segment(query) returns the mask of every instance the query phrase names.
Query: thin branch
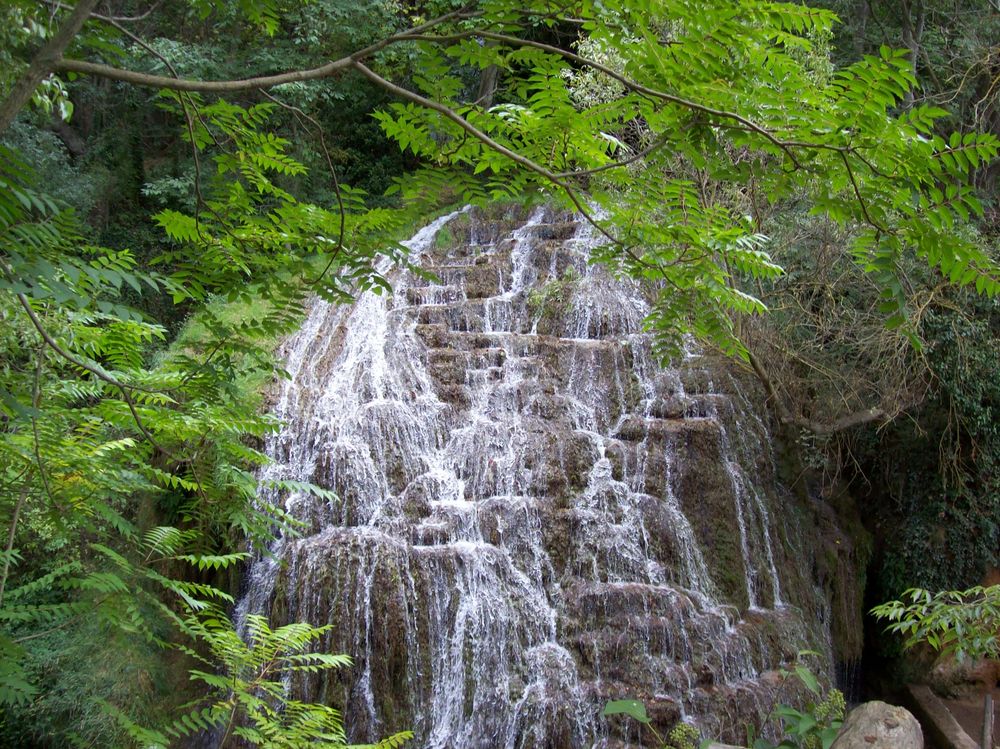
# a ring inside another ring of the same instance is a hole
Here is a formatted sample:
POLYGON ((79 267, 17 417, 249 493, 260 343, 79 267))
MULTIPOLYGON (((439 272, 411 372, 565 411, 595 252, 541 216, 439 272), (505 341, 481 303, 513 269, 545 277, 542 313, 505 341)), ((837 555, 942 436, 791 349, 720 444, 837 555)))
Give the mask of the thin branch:
POLYGON ((155 448, 177 462, 184 462, 169 450, 161 446, 145 426, 137 410, 135 402, 129 393, 129 389, 147 392, 158 392, 149 389, 122 383, 101 367, 95 364, 91 365, 63 349, 52 337, 44 327, 25 296, 19 293, 16 297, 44 342, 62 358, 92 374, 96 377, 119 390, 138 428, 146 440, 155 448))
POLYGON ((667 138, 666 134, 661 134, 651 145, 627 158, 608 164, 602 166, 584 170, 571 171, 559 173, 555 176, 566 179, 583 177, 592 175, 615 169, 623 168, 639 161, 645 158, 661 148, 666 144, 667 138))
MULTIPOLYGON (((3 572, 0 576, 0 606, 1 606, 8 576, 15 537, 20 514, 30 489, 30 485, 26 475, 30 475, 27 468, 21 475, 26 477, 13 512, 5 548, 3 572)), ((38 437, 37 422, 34 412, 38 409, 40 402, 40 381, 43 358, 43 348, 39 347, 37 355, 32 394, 32 415, 31 419, 34 433, 34 441, 37 470, 41 473, 46 492, 51 500, 52 495, 46 478, 44 474, 38 447, 38 437)))
POLYGON ((789 144, 781 140, 765 128, 737 113, 712 107, 643 85, 601 63, 556 46, 499 33, 481 30, 471 30, 467 32, 444 36, 409 33, 400 35, 403 39, 433 41, 449 41, 458 39, 479 37, 502 42, 511 45, 531 47, 562 56, 566 59, 595 69, 614 79, 630 90, 649 98, 663 101, 718 118, 731 120, 739 123, 749 130, 761 136, 786 153, 797 169, 800 165, 789 144))
POLYGON ((311 123, 318 137, 323 154, 332 178, 339 214, 339 233, 336 247, 324 269, 317 278, 310 282, 310 286, 317 286, 327 274, 344 248, 347 217, 343 196, 339 181, 325 138, 322 126, 317 120, 296 106, 288 104, 275 97, 265 90, 259 92, 279 106, 291 112, 299 119, 303 119, 311 123))
POLYGON ((877 407, 862 410, 848 414, 831 422, 821 422, 793 415, 777 392, 771 379, 757 357, 747 348, 748 360, 757 378, 765 389, 768 399, 772 404, 780 422, 786 425, 794 426, 820 436, 827 436, 857 426, 875 421, 884 420, 887 416, 886 412, 877 407))
POLYGON ((873 227, 885 234, 891 234, 891 232, 873 219, 869 212, 865 201, 861 194, 860 189, 848 159, 846 153, 841 152, 840 156, 842 160, 854 192, 866 221, 873 227))
MULTIPOLYGON (((574 206, 592 226, 617 246, 624 248, 622 241, 611 234, 597 220, 579 198, 572 187, 557 174, 528 158, 511 150, 477 128, 452 109, 440 103, 426 98, 390 82, 356 60, 353 67, 379 86, 401 98, 437 112, 453 122, 485 145, 532 172, 536 173, 547 181, 562 189, 574 206)), ((633 255, 633 259, 648 267, 649 263, 633 255)))
POLYGON ((99 63, 63 58, 56 65, 58 71, 93 75, 136 85, 150 87, 189 92, 220 93, 230 93, 277 86, 289 83, 323 79, 330 77, 340 71, 350 68, 353 63, 352 57, 345 57, 316 68, 288 72, 275 75, 223 81, 203 81, 188 79, 179 79, 124 69, 99 63))
POLYGON ((33 640, 64 628, 77 621, 97 608, 112 596, 110 594, 102 597, 97 600, 90 606, 56 625, 45 630, 14 639, 13 642, 20 644, 21 643, 33 640))
POLYGON ((30 486, 26 477, 13 512, 4 554, 4 561, 2 574, 0 574, 0 605, 2 605, 3 597, 9 572, 14 540, 20 513, 25 502, 30 486))
POLYGON ((33 450, 37 466, 37 470, 47 497, 52 505, 58 508, 60 504, 56 501, 49 482, 47 473, 42 459, 40 445, 40 438, 36 413, 40 403, 40 383, 42 367, 44 360, 44 344, 38 348, 33 388, 32 403, 32 414, 31 419, 33 438, 33 450))
MULTIPOLYGON (((185 93, 179 93, 177 98, 182 108, 191 145, 195 173, 194 186, 196 197, 196 209, 194 213, 195 226, 198 237, 202 238, 200 215, 205 202, 201 188, 202 170, 199 151, 195 135, 194 118, 191 105, 185 93)), ((160 61, 176 80, 180 78, 178 71, 169 59, 140 37, 118 23, 115 18, 103 17, 102 19, 160 61)), ((202 122, 210 136, 212 131, 202 122)))

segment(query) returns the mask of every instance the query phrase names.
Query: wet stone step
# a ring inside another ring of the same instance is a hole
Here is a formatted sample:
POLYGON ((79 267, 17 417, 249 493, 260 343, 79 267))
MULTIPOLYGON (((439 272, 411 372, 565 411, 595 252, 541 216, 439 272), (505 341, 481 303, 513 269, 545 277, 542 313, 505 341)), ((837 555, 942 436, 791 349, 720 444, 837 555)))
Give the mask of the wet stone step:
POLYGON ((512 332, 529 333, 530 322, 520 315, 504 314, 502 306, 492 304, 492 300, 475 300, 463 303, 421 306, 415 309, 418 325, 438 324, 445 326, 448 332, 485 333, 489 332, 500 333, 512 332))
POLYGON ((473 262, 468 264, 431 265, 424 268, 433 278, 414 279, 414 288, 435 285, 452 285, 461 288, 469 297, 480 298, 495 296, 502 293, 504 284, 509 285, 512 271, 510 257, 505 256, 482 255, 473 262))
POLYGON ((469 269, 466 273, 465 285, 464 289, 467 297, 471 299, 478 299, 490 297, 502 294, 504 283, 509 283, 511 269, 509 261, 500 264, 488 263, 478 264, 469 269))
POLYGON ((471 392, 465 384, 448 384, 440 383, 436 388, 438 398, 443 402, 460 409, 467 409, 470 407, 472 400, 471 392))
POLYGON ((433 305, 426 305, 416 310, 418 325, 443 325, 448 331, 483 332, 483 314, 484 308, 482 302, 470 302, 464 303, 433 305))
POLYGON ((656 441, 664 441, 679 435, 697 432, 719 432, 719 424, 712 419, 686 419, 682 418, 672 419, 646 418, 635 415, 624 417, 613 435, 620 440, 634 442, 639 442, 649 439, 656 441))
POLYGON ((574 237, 580 229, 581 224, 576 221, 557 221, 559 222, 542 223, 534 224, 533 229, 534 235, 540 239, 551 240, 565 240, 574 237))
POLYGON ((480 210, 476 209, 463 216, 457 217, 450 222, 447 231, 440 232, 435 239, 433 247, 437 250, 458 250, 469 245, 493 244, 507 237, 524 223, 528 215, 513 215, 506 217, 484 216, 480 210))
POLYGON ((410 282, 413 287, 417 288, 436 285, 448 285, 463 286, 467 271, 474 266, 470 263, 443 264, 425 264, 422 269, 428 276, 414 276, 410 282))
POLYGON ((466 384, 473 387, 485 385, 491 383, 499 382, 504 376, 504 372, 502 367, 491 367, 483 369, 472 369, 466 370, 465 377, 466 384))
POLYGON ((451 541, 445 543, 424 545, 416 544, 411 546, 412 552, 418 556, 444 558, 456 563, 474 563, 494 564, 503 557, 503 551, 494 545, 484 542, 458 541, 451 541))
POLYGON ((463 301, 465 297, 461 288, 456 285, 431 285, 427 286, 410 286, 405 291, 405 299, 408 304, 415 306, 431 304, 445 304, 463 301))
POLYGON ((575 249, 563 242, 552 241, 540 243, 531 254, 531 266, 541 273, 539 281, 543 283, 561 280, 570 282, 586 275, 589 254, 575 249))
POLYGON ((445 323, 441 322, 433 323, 418 323, 415 328, 416 335, 430 348, 442 349, 447 348, 464 351, 480 348, 486 348, 497 347, 502 340, 509 340, 509 334, 503 333, 492 333, 469 331, 458 331, 450 330, 445 323))
POLYGON ((683 414, 685 419, 702 418, 715 418, 731 410, 731 401, 727 396, 714 394, 704 394, 693 398, 689 398, 683 414))
MULTIPOLYGON (((644 669, 653 667, 652 658, 656 659, 658 669, 676 670, 678 676, 689 668, 692 657, 699 648, 685 637, 684 623, 665 617, 637 615, 630 617, 624 617, 609 621, 605 627, 589 629, 573 640, 576 648, 586 660, 601 662, 607 668, 615 668, 607 657, 614 654, 614 661, 628 670, 639 664, 631 660, 636 657, 644 669)), ((607 674, 613 678, 624 673, 611 671, 607 674)))
POLYGON ((450 366, 459 361, 464 368, 480 368, 494 366, 501 366, 507 359, 507 351, 500 347, 492 347, 474 348, 470 350, 460 350, 448 347, 434 348, 428 351, 428 361, 431 365, 446 364, 450 366))
POLYGON ((657 605, 674 609, 681 607, 694 612, 698 608, 684 592, 672 586, 638 581, 623 581, 611 582, 589 581, 578 578, 571 584, 567 584, 566 597, 572 608, 585 607, 595 605, 604 605, 616 610, 642 609, 657 605))

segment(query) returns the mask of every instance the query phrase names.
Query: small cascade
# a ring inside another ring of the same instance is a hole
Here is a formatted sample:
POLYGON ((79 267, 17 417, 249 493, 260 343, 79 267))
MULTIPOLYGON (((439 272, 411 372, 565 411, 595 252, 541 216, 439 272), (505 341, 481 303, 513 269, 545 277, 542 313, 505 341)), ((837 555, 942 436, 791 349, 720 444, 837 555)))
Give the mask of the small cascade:
POLYGON ((290 687, 298 698, 329 701, 344 710, 351 741, 366 741, 409 727, 426 749, 621 747, 637 740, 636 727, 599 717, 607 699, 642 698, 661 727, 684 717, 714 736, 735 740, 771 709, 777 670, 803 648, 822 648, 828 637, 806 613, 817 609, 813 588, 788 561, 773 510, 777 495, 766 431, 724 365, 693 353, 674 370, 658 367, 641 324, 649 309, 640 289, 588 262, 600 236, 576 217, 543 208, 491 217, 464 210, 437 219, 407 243, 413 257, 435 280, 397 271, 392 296, 363 295, 350 307, 314 300, 302 328, 281 351, 291 378, 281 384, 274 409, 286 426, 265 445, 274 462, 263 477, 311 481, 337 493, 337 502, 297 494, 280 499, 306 527, 301 536, 282 539, 252 567, 241 611, 266 612, 276 624, 296 620, 334 624, 325 645, 354 659, 352 670, 301 675, 290 687))

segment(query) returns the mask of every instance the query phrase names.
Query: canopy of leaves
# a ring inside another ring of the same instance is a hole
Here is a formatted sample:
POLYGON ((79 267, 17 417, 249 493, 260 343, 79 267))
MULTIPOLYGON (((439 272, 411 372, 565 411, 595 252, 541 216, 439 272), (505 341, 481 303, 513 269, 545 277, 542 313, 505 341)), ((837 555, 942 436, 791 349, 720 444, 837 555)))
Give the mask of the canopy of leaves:
POLYGON ((1000 658, 1000 584, 988 587, 977 586, 963 591, 942 591, 935 593, 922 589, 911 589, 904 592, 902 599, 882 604, 871 610, 876 619, 889 621, 888 631, 902 635, 904 647, 908 649, 920 644, 928 644, 935 650, 954 655, 960 659, 1000 658))
MULTIPOLYGON (((0 510, 11 528, 0 562, 0 702, 23 706, 38 692, 24 666, 28 641, 86 616, 159 645, 171 642, 197 658, 199 641, 228 676, 224 685, 209 668, 198 671, 210 702, 166 729, 141 727, 119 712, 132 735, 156 744, 213 725, 264 746, 296 746, 314 734, 335 745, 344 738, 332 708, 285 702, 267 671, 342 666, 337 657, 304 654, 322 631, 250 620, 245 643, 219 611, 232 599, 203 576, 240 562, 244 537, 259 545, 295 525, 281 508, 284 494, 317 488, 289 483, 260 494, 254 472, 266 459, 255 446, 278 426, 247 395, 242 378, 280 374, 270 357, 274 342, 298 324, 312 295, 335 301, 388 290, 388 269, 409 261, 396 236, 442 200, 475 202, 546 195, 582 212, 606 240, 593 259, 645 283, 653 303, 647 325, 665 358, 691 333, 733 355, 748 357, 740 325, 766 309, 761 288, 783 274, 763 229, 760 206, 796 199, 851 233, 850 260, 871 283, 884 324, 917 342, 919 333, 904 269, 917 264, 930 276, 994 297, 1000 288, 997 266, 965 224, 984 211, 972 179, 998 153, 992 135, 944 130, 945 109, 909 102, 915 80, 908 52, 883 47, 835 71, 823 47, 837 20, 831 12, 764 0, 574 2, 487 0, 465 7, 404 9, 387 2, 358 7, 330 0, 303 5, 275 0, 192 0, 144 10, 123 2, 123 16, 90 19, 60 58, 33 61, 32 54, 67 15, 61 5, 15 1, 0 11, 0 104, 30 64, 49 65, 32 112, 71 116, 74 90, 107 97, 71 78, 84 75, 107 79, 115 92, 148 86, 150 94, 128 99, 147 119, 129 122, 127 192, 147 231, 107 234, 144 240, 141 247, 95 241, 94 228, 7 145, 0 149, 0 510), (347 74, 394 100, 375 119, 420 168, 398 179, 379 205, 337 173, 344 156, 316 116, 333 116, 347 74), (171 132, 171 167, 154 166, 141 140, 147 123, 171 132), (200 334, 163 352, 174 320, 190 309, 200 312, 200 334), (248 312, 234 318, 211 305, 221 299, 248 312), (497 91, 476 91, 478 81, 493 79, 497 91)), ((124 150, 112 134, 103 149, 124 150)))

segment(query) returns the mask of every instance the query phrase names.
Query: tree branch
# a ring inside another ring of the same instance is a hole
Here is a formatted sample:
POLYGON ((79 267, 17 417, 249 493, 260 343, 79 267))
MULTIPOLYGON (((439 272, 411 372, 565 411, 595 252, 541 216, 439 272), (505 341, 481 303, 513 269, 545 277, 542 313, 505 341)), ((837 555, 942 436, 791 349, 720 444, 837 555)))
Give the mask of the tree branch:
MULTIPOLYGON (((283 84, 328 78, 350 68, 359 60, 365 59, 388 46, 406 40, 408 36, 426 31, 450 20, 476 17, 480 12, 462 9, 441 16, 402 32, 387 37, 349 55, 314 68, 290 71, 273 75, 259 76, 243 79, 206 81, 174 78, 124 69, 99 63, 57 57, 54 62, 55 70, 93 75, 136 85, 180 91, 223 94, 258 89, 269 89, 283 84)), ((97 0, 87 0, 92 6, 97 0)))
POLYGON ((0 105, 0 136, 4 133, 15 117, 31 99, 39 84, 47 77, 56 71, 63 54, 97 5, 98 0, 79 0, 70 15, 56 33, 45 43, 32 60, 27 71, 17 80, 8 96, 0 105))
POLYGON ((756 356, 747 347, 748 361, 765 390, 768 400, 772 405, 780 422, 787 426, 793 426, 820 436, 828 436, 863 424, 886 419, 887 413, 880 408, 870 408, 848 414, 831 422, 821 422, 794 415, 777 392, 771 379, 756 356))
MULTIPOLYGON (((453 122, 485 145, 532 172, 536 173, 547 181, 563 190, 574 206, 592 226, 617 246, 624 247, 622 241, 611 234, 597 221, 576 194, 574 189, 557 174, 526 157, 513 151, 490 137, 452 109, 438 102, 426 98, 390 82, 367 67, 359 61, 354 61, 353 67, 379 86, 401 98, 437 112, 453 122)), ((633 255, 634 260, 649 268, 649 263, 633 255)))
POLYGON ((352 57, 348 56, 312 69, 291 71, 274 75, 243 79, 207 81, 174 78, 124 69, 93 62, 63 58, 57 61, 55 68, 59 71, 93 75, 140 86, 187 92, 215 93, 219 94, 271 88, 283 84, 328 78, 343 70, 350 68, 354 61, 352 57))
MULTIPOLYGON (((112 23, 117 22, 135 22, 142 21, 150 15, 162 4, 163 0, 158 0, 156 2, 140 14, 133 16, 109 16, 95 13, 91 13, 91 17, 99 21, 112 23)), ((56 0, 39 0, 41 4, 55 8, 62 9, 71 9, 71 6, 56 0)))
POLYGON ((713 108, 675 95, 645 86, 601 63, 556 46, 489 31, 473 30, 448 36, 428 35, 408 32, 400 35, 403 39, 434 41, 447 41, 465 38, 479 37, 505 43, 514 46, 526 46, 559 55, 570 61, 590 67, 616 80, 629 90, 652 99, 656 99, 715 117, 735 121, 748 130, 761 136, 786 153, 797 169, 800 165, 790 146, 765 128, 735 112, 713 108))
POLYGON ((146 428, 137 410, 134 400, 129 393, 129 389, 145 390, 149 392, 155 392, 122 383, 98 365, 91 365, 63 349, 51 336, 46 330, 32 308, 27 298, 22 294, 16 294, 17 298, 42 340, 60 356, 75 365, 89 372, 98 378, 119 390, 138 428, 144 437, 153 447, 177 462, 185 462, 169 450, 161 446, 146 428))

